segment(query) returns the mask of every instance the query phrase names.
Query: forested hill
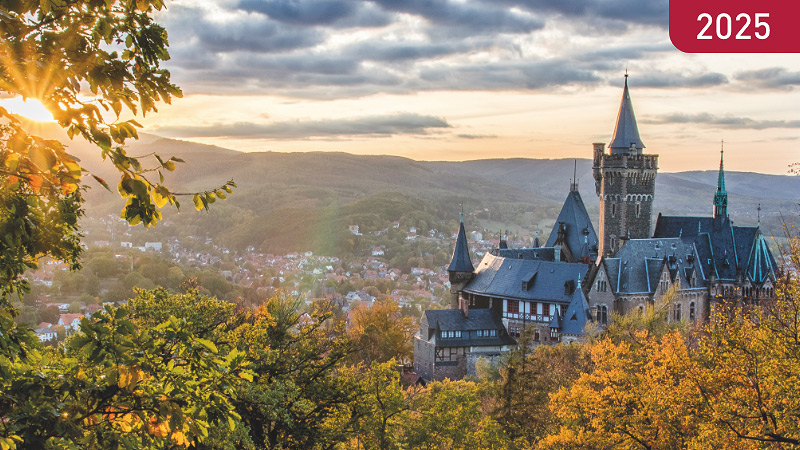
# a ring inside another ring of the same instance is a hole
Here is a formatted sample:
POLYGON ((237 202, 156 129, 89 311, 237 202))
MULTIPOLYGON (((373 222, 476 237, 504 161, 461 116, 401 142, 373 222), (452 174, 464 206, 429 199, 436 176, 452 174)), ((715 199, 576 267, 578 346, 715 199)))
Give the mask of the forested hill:
MULTIPOLYGON (((166 211, 166 218, 180 225, 183 233, 207 234, 222 244, 238 249, 253 245, 268 251, 311 250, 328 253, 344 251, 349 244, 348 225, 357 224, 366 232, 379 230, 400 219, 404 226, 415 226, 423 230, 434 228, 450 233, 456 226, 462 203, 474 228, 486 227, 493 231, 500 227, 522 232, 549 232, 548 220, 552 222, 567 194, 576 160, 492 159, 461 162, 428 162, 390 156, 361 156, 344 153, 246 153, 189 142, 145 136, 131 146, 128 153, 138 155, 156 152, 165 157, 176 156, 185 160, 168 179, 178 190, 203 190, 233 178, 239 186, 227 201, 214 204, 210 214, 166 211)), ((780 234, 780 215, 795 221, 797 216, 797 200, 800 195, 800 177, 737 172, 726 172, 730 214, 738 224, 756 224, 758 203, 762 208, 762 226, 767 234, 780 234)), ((655 211, 670 214, 710 215, 717 174, 716 170, 701 171, 659 174, 657 179, 655 211)), ((578 159, 577 176, 582 196, 591 215, 598 214, 590 159, 578 159)), ((89 213, 95 215, 119 212, 119 198, 97 187, 88 193, 89 213)), ((69 150, 81 157, 83 165, 115 180, 106 168, 101 168, 93 150, 74 142, 69 150)), ((187 197, 184 208, 191 211, 191 202, 187 197)))

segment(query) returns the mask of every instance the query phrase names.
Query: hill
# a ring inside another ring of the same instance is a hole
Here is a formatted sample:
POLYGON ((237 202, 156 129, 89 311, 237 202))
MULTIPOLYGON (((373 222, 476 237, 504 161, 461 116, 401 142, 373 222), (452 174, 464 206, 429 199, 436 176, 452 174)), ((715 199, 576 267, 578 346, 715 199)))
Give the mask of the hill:
MULTIPOLYGON (((210 213, 191 214, 167 212, 166 216, 184 234, 209 235, 221 244, 238 250, 251 245, 273 252, 309 250, 335 254, 353 249, 352 236, 347 230, 348 225, 358 224, 364 232, 381 230, 395 220, 424 230, 436 228, 448 233, 456 227, 461 204, 468 213, 471 227, 498 231, 506 229, 524 234, 536 232, 547 233, 566 195, 576 160, 490 159, 460 162, 417 161, 393 156, 360 156, 344 153, 246 153, 189 142, 145 136, 129 147, 129 154, 148 154, 156 151, 163 156, 176 156, 186 160, 170 178, 170 183, 179 190, 201 190, 234 178, 239 186, 227 201, 216 203, 210 213)), ((731 214, 735 222, 753 225, 757 220, 757 205, 761 205, 762 224, 766 234, 781 234, 781 217, 797 218, 796 200, 800 195, 800 177, 769 175, 741 172, 726 172, 731 214)), ((709 215, 716 182, 717 170, 674 173, 660 173, 657 178, 655 210, 667 214, 709 215)), ((577 174, 581 193, 591 215, 596 215, 598 203, 594 190, 590 159, 577 159, 577 174)), ((89 215, 116 214, 120 206, 116 194, 92 188, 87 195, 89 215)), ((93 151, 79 144, 69 148, 81 156, 83 164, 107 176, 113 176, 94 159, 93 151)), ((147 231, 157 236, 173 230, 147 231)))

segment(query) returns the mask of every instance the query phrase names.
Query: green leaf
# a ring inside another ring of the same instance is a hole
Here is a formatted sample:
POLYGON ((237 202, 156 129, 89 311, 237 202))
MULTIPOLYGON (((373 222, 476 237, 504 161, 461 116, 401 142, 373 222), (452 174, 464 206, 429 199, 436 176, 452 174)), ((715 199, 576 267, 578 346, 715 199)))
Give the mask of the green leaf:
POLYGON ((209 340, 199 338, 195 341, 213 353, 217 353, 218 352, 217 348, 214 343, 209 340))

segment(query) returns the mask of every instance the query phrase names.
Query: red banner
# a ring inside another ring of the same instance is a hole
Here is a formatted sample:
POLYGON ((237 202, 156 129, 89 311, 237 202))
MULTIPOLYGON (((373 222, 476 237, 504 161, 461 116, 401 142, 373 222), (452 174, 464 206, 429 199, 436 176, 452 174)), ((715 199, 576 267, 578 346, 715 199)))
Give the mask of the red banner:
POLYGON ((669 30, 671 41, 676 48, 687 53, 793 53, 800 52, 800 0, 669 0, 669 30))

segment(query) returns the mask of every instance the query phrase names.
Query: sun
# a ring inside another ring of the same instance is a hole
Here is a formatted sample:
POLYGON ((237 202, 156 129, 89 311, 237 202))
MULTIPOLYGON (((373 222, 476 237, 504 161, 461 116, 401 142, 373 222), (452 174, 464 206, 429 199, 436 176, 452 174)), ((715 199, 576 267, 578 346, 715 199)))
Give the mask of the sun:
POLYGON ((54 122, 55 120, 52 115, 38 99, 30 98, 23 100, 21 96, 13 98, 0 100, 0 106, 5 108, 11 113, 21 116, 30 120, 41 122, 54 122))

